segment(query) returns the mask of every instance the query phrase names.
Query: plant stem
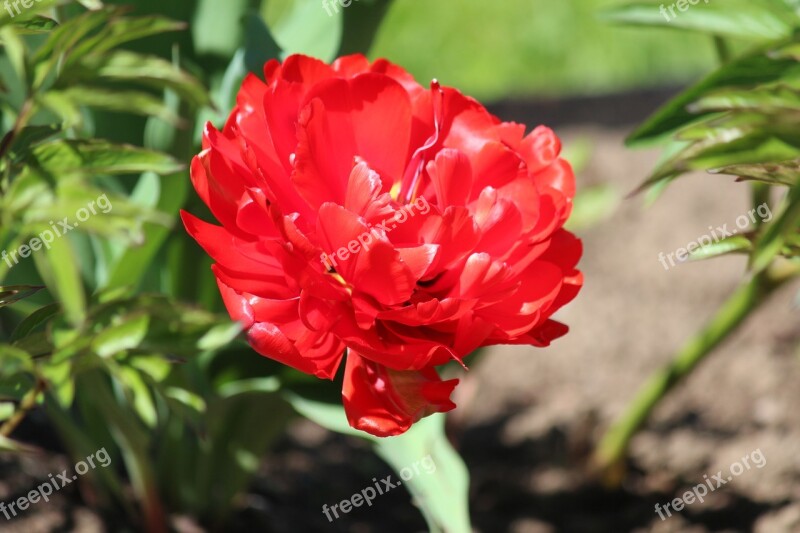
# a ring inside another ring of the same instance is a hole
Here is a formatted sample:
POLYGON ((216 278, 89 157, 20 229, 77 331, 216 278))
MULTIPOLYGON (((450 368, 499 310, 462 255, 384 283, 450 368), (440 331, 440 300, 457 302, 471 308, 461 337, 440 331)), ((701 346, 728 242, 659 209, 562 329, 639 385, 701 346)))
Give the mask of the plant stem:
POLYGON ((36 405, 38 397, 44 390, 46 385, 44 381, 38 380, 34 388, 29 391, 22 399, 18 409, 13 416, 0 426, 0 436, 9 437, 24 419, 30 410, 32 410, 36 405))
POLYGON ((714 43, 720 65, 725 65, 731 58, 731 54, 730 49, 728 45, 722 37, 718 36, 714 36, 714 43))
POLYGON ((666 394, 724 340, 781 284, 797 274, 797 268, 779 271, 768 269, 759 273, 743 284, 732 294, 706 326, 679 351, 676 358, 666 366, 651 376, 622 415, 603 436, 594 454, 592 467, 611 484, 617 484, 623 469, 623 462, 631 440, 666 394))
POLYGON ((15 138, 26 125, 31 116, 34 107, 31 99, 26 99, 21 108, 10 131, 4 136, 0 142, 0 158, 4 157, 11 146, 15 138))
MULTIPOLYGON (((771 192, 771 186, 765 183, 753 183, 751 186, 751 193, 752 209, 757 210, 762 205, 770 206, 771 192)), ((755 227, 758 228, 764 224, 764 220, 760 217, 756 217, 755 223, 755 227)), ((760 211, 758 211, 759 215, 760 211)))

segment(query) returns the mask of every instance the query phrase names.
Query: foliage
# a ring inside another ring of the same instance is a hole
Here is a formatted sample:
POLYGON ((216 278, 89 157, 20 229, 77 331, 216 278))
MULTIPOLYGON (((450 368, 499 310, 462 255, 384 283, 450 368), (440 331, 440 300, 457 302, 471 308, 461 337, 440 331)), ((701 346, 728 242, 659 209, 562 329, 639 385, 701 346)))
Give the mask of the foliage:
MULTIPOLYGON (((624 457, 629 441, 656 405, 681 378, 689 374, 715 347, 732 333, 776 288, 800 275, 800 176, 798 169, 800 155, 800 6, 792 0, 750 0, 744 2, 697 5, 675 18, 676 28, 706 34, 715 40, 720 56, 721 66, 663 106, 630 136, 628 143, 633 146, 666 142, 665 156, 640 189, 649 189, 654 196, 672 181, 692 171, 706 171, 714 175, 730 175, 750 184, 753 210, 767 202, 774 216, 766 220, 756 221, 748 231, 701 247, 692 253, 694 259, 706 259, 728 254, 745 254, 748 258, 748 269, 743 282, 696 337, 690 340, 670 365, 653 376, 620 419, 609 431, 600 444, 596 459, 601 470, 614 471, 624 457), (723 38, 739 39, 736 47, 723 38), (730 54, 734 48, 743 48, 740 53, 730 54)), ((621 22, 650 25, 667 25, 673 23, 657 17, 659 5, 638 2, 613 9, 607 16, 621 22)))

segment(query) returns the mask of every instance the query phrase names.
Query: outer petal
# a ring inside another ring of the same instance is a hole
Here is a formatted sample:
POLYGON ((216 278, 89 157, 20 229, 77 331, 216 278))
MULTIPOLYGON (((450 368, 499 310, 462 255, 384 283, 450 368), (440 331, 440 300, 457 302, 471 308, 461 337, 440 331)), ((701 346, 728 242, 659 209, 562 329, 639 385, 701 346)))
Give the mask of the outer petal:
POLYGON ((341 361, 345 345, 330 333, 310 331, 299 320, 298 309, 299 299, 289 300, 267 300, 244 293, 239 293, 218 280, 223 300, 232 318, 243 323, 246 329, 249 343, 260 354, 292 367, 302 372, 326 379, 333 379, 341 361))
POLYGON ((412 424, 424 417, 437 412, 446 412, 456 407, 449 397, 459 380, 442 381, 435 370, 429 367, 419 371, 393 371, 362 357, 357 352, 349 351, 347 358, 343 388, 343 401, 348 420, 351 426, 376 436, 383 437, 398 435, 408 430, 412 424))

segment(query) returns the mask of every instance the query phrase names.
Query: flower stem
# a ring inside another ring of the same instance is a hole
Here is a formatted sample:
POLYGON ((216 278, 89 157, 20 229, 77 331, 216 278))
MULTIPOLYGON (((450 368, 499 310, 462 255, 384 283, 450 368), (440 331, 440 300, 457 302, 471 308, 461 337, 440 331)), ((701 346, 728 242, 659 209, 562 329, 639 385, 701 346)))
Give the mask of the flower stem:
POLYGON ((631 439, 647 420, 653 410, 672 388, 684 377, 691 373, 694 368, 725 339, 782 283, 797 274, 796 268, 780 270, 768 269, 759 273, 743 284, 733 293, 704 328, 683 346, 673 361, 650 377, 624 413, 603 436, 594 454, 592 468, 609 484, 618 485, 624 472, 624 461, 631 439))
POLYGON ((9 437, 24 419, 31 410, 36 406, 39 395, 44 391, 46 384, 41 380, 37 380, 35 387, 29 391, 21 400, 19 407, 12 417, 5 421, 0 428, 0 436, 5 437, 9 437))

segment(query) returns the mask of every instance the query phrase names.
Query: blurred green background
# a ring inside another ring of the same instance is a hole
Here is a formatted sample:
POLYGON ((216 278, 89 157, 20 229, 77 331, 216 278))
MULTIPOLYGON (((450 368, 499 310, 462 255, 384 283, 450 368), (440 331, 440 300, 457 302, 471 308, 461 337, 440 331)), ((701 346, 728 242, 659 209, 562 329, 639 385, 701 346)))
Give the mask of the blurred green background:
MULTIPOLYGON (((715 65, 712 42, 702 36, 676 32, 669 29, 625 28, 608 24, 598 14, 602 9, 621 4, 616 0, 526 0, 434 2, 427 0, 398 0, 391 7, 379 31, 371 56, 388 58, 404 66, 421 81, 436 78, 477 98, 491 101, 510 96, 558 96, 616 91, 636 87, 674 86, 685 83, 715 65)), ((266 0, 259 6, 280 44, 285 45, 291 40, 291 50, 333 59, 342 29, 339 15, 328 16, 320 0, 266 0)), ((225 0, 226 8, 220 9, 220 0, 200 0, 194 28, 195 36, 202 35, 202 51, 230 57, 241 39, 240 13, 258 6, 247 0, 225 0)), ((143 9, 150 2, 139 2, 143 9)))

